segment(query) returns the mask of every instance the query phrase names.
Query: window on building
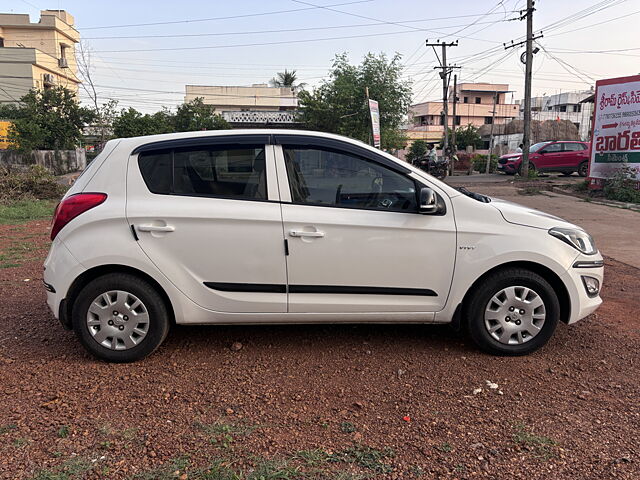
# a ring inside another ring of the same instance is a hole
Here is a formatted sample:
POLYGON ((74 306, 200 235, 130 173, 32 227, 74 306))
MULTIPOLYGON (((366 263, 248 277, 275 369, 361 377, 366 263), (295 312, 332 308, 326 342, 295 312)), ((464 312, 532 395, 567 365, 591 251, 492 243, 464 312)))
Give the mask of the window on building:
POLYGON ((4 47, 4 40, 1 36, 0 39, 0 48, 4 47))
POLYGON ((66 51, 68 47, 64 44, 60 44, 60 58, 62 59, 66 59, 66 51))
POLYGON ((488 117, 484 117, 484 124, 492 124, 493 122, 493 118, 490 116, 486 116, 488 117))
POLYGON ((573 106, 573 112, 581 112, 581 105, 579 104, 577 104, 573 106))
POLYGON ((461 123, 461 117, 459 116, 455 116, 455 125, 460 125, 461 123))
POLYGON ((463 98, 463 103, 467 104, 469 99, 467 98, 469 97, 465 96, 463 98))
POLYGON ((477 104, 481 104, 481 97, 475 97, 475 103, 477 104))
POLYGON ((566 105, 562 105, 559 107, 559 111, 561 112, 565 112, 567 111, 567 107, 566 105))

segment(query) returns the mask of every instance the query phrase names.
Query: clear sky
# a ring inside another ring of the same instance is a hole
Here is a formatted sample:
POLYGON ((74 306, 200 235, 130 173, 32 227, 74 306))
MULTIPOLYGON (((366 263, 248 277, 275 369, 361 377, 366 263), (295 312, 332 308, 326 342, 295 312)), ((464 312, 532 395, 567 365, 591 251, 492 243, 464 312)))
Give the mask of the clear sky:
MULTIPOLYGON (((144 111, 154 111, 164 106, 172 107, 184 99, 184 84, 213 85, 247 85, 266 82, 284 68, 297 70, 299 79, 311 87, 318 84, 327 73, 335 53, 346 52, 354 63, 368 52, 401 53, 406 64, 406 77, 414 81, 414 101, 437 100, 441 95, 441 83, 433 68, 438 62, 433 50, 424 46, 425 39, 459 40, 459 46, 448 49, 448 62, 460 65, 459 80, 509 83, 514 99, 521 99, 524 81, 523 66, 518 59, 524 47, 505 50, 501 43, 521 40, 525 33, 526 22, 518 20, 519 12, 526 5, 526 0, 451 0, 447 1, 405 0, 244 0, 182 1, 64 0, 2 0, 2 13, 30 13, 32 21, 37 21, 39 9, 65 9, 75 17, 76 25, 92 54, 94 82, 98 85, 102 100, 117 99, 121 107, 133 106, 144 111)), ((533 95, 588 89, 598 79, 640 73, 640 0, 537 0, 533 28, 545 35, 536 42, 541 49, 534 59, 533 95)))

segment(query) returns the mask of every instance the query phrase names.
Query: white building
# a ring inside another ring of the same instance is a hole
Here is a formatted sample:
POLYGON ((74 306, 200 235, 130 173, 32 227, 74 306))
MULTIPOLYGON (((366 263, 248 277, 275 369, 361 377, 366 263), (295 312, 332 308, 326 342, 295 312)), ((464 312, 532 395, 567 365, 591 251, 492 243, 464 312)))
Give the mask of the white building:
POLYGON ((296 88, 287 87, 272 87, 265 84, 255 84, 250 86, 218 86, 186 85, 185 102, 189 102, 197 98, 202 98, 204 104, 212 106, 215 113, 219 114, 234 127, 244 128, 270 125, 271 126, 293 127, 298 124, 297 113, 298 101, 296 88))
MULTIPOLYGON (((593 94, 593 90, 587 90, 562 93, 554 95, 538 97, 532 97, 532 115, 531 119, 540 121, 551 120, 568 120, 572 122, 578 130, 581 140, 585 141, 589 140, 591 130, 591 126, 593 111, 593 103, 582 103, 580 102, 593 94)), ((520 101, 520 107, 519 118, 524 119, 524 101, 520 101)))

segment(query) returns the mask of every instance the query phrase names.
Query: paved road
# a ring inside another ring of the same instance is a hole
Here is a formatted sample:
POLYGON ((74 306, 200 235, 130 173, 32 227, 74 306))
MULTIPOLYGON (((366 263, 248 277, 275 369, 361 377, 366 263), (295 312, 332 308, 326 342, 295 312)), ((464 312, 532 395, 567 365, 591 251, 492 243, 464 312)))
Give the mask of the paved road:
POLYGON ((485 185, 473 185, 473 191, 497 197, 543 211, 565 219, 582 227, 593 236, 599 249, 603 254, 640 269, 640 238, 638 234, 640 230, 640 213, 629 210, 590 203, 575 197, 550 192, 534 195, 522 195, 517 192, 516 188, 509 184, 485 185))

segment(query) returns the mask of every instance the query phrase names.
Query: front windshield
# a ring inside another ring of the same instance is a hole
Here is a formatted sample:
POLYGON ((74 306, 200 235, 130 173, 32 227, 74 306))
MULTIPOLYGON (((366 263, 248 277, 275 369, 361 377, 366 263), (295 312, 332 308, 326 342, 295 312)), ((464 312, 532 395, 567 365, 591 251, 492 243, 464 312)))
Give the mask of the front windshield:
POLYGON ((544 146, 552 142, 539 142, 541 143, 537 143, 531 146, 529 151, 531 152, 535 152, 537 151, 544 146))

